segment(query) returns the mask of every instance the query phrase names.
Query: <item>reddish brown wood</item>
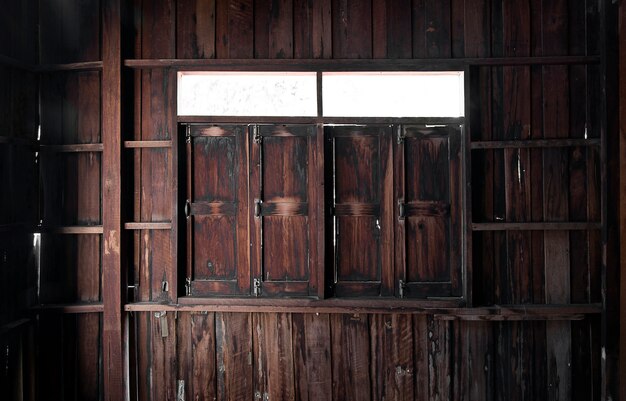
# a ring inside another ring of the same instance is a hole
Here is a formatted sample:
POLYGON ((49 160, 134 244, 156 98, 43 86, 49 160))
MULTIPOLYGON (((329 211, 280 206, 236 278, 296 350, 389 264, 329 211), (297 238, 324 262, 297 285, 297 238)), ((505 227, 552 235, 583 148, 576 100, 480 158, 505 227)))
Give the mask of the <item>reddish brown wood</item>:
POLYGON ((252 0, 225 0, 216 3, 216 58, 223 59, 249 59, 253 58, 254 31, 253 30, 253 15, 254 13, 252 0))
POLYGON ((176 21, 176 33, 177 47, 176 51, 177 57, 186 59, 197 58, 214 58, 216 45, 216 0, 205 1, 199 0, 183 0, 177 2, 176 7, 177 16, 176 21))
POLYGON ((370 352, 369 317, 365 315, 333 314, 331 318, 331 353, 333 377, 333 399, 352 400, 372 400, 370 368, 371 363, 370 352))
POLYGON ((331 332, 330 327, 330 317, 326 314, 292 314, 293 350, 295 386, 294 390, 297 398, 304 401, 321 400, 332 400, 331 332))
POLYGON ((105 368, 103 373, 104 393, 105 401, 124 400, 124 373, 122 335, 123 331, 122 306, 123 298, 121 290, 123 283, 122 277, 121 248, 121 180, 121 66, 120 43, 121 39, 120 2, 116 0, 106 0, 103 4, 102 12, 103 24, 103 34, 102 115, 107 116, 102 120, 103 164, 108 167, 103 171, 103 197, 103 253, 102 257, 103 275, 103 301, 104 305, 103 326, 103 364, 105 368))
POLYGON ((254 350, 253 354, 254 362, 254 394, 260 394, 261 399, 289 400, 294 398, 294 373, 291 314, 253 314, 254 350))
POLYGON ((217 400, 243 399, 254 393, 253 371, 252 316, 248 314, 216 313, 216 340, 217 400))
POLYGON ((372 4, 371 0, 362 1, 350 0, 332 0, 332 57, 349 59, 372 58, 372 4))
POLYGON ((293 46, 294 30, 293 18, 294 14, 293 9, 293 0, 285 0, 277 1, 261 0, 255 2, 254 13, 254 42, 255 46, 254 57, 262 59, 283 58, 293 58, 293 46))
POLYGON ((320 58, 327 59, 332 57, 331 4, 331 0, 323 0, 312 2, 305 0, 293 0, 293 8, 294 14, 293 19, 294 33, 294 58, 299 59, 315 59, 320 58))

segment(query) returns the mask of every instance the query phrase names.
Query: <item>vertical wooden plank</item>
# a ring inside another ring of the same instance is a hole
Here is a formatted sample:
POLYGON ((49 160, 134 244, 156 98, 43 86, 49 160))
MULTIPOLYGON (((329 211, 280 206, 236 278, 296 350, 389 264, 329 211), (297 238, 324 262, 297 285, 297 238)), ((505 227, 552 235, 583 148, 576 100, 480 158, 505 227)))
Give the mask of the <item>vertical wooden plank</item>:
MULTIPOLYGON (((571 399, 571 330, 569 322, 547 322, 546 327, 548 358, 547 362, 548 384, 548 399, 571 399)), ((567 67, 551 66, 543 68, 544 126, 544 136, 548 138, 569 137, 569 101, 568 90, 569 84, 567 67)), ((570 303, 570 248, 568 232, 545 232, 544 235, 546 303, 570 303)), ((568 158, 566 152, 559 150, 545 150, 543 163, 544 167, 544 216, 547 221, 567 221, 569 217, 569 203, 565 194, 569 193, 568 182, 568 158)), ((558 55, 567 54, 567 11, 566 1, 543 2, 542 51, 544 55, 558 55)))
POLYGON ((426 58, 426 29, 425 0, 412 0, 412 24, 413 28, 412 43, 412 54, 413 58, 426 58))
POLYGON ((294 369, 294 392, 295 398, 303 401, 326 400, 331 400, 332 394, 331 336, 330 323, 330 317, 326 314, 292 314, 293 349, 294 369))
POLYGON ((333 381, 333 400, 356 400, 363 401, 372 400, 370 369, 371 360, 370 355, 370 344, 368 315, 333 314, 331 318, 331 346, 333 381))
POLYGON ((398 58, 411 58, 412 52, 411 4, 410 0, 386 0, 384 1, 374 1, 372 10, 373 48, 373 58, 393 59, 398 58))
POLYGON ((310 59, 317 58, 332 58, 332 45, 331 0, 321 0, 317 1, 301 0, 293 0, 293 12, 294 58, 310 59))
POLYGON ((217 400, 233 400, 248 399, 254 393, 252 355, 253 348, 252 341, 252 319, 250 314, 238 313, 216 313, 215 317, 216 333, 217 389, 217 400))
POLYGON ((211 313, 201 312, 196 314, 191 314, 191 328, 190 332, 192 348, 192 364, 187 363, 186 368, 190 368, 191 378, 189 386, 191 388, 190 399, 197 400, 215 400, 217 395, 216 392, 216 356, 215 351, 216 347, 215 338, 215 313, 211 313))
POLYGON ((371 316, 370 328, 371 348, 371 358, 372 398, 379 400, 387 399, 400 400, 414 400, 414 380, 415 371, 413 359, 413 328, 411 315, 394 314, 390 315, 377 314, 371 316))
POLYGON ((332 38, 333 58, 354 58, 356 59, 372 57, 372 0, 361 1, 353 0, 332 0, 332 38))
MULTIPOLYGON (((626 98, 626 64, 626 24, 622 23, 626 20, 626 5, 622 4, 619 7, 619 18, 620 22, 619 29, 619 63, 620 67, 619 80, 619 91, 620 99, 626 98)), ((620 218, 619 223, 619 227, 620 241, 619 246, 620 250, 626 249, 626 174, 621 173, 619 177, 619 214, 620 218)), ((626 102, 620 100, 619 105, 619 171, 622 172, 626 171, 626 102)), ((621 257, 619 269, 620 275, 620 312, 619 316, 620 322, 626 322, 626 258, 621 257)), ((626 366, 626 330, 620 329, 619 344, 619 365, 623 367, 626 366)), ((619 394, 626 394, 626 380, 620 380, 619 389, 619 394)))
POLYGON ((216 38, 216 0, 179 0, 176 5, 177 20, 176 21, 176 58, 197 59, 215 58, 216 38))
POLYGON ((104 308, 103 339, 104 397, 105 401, 122 401, 124 397, 124 385, 123 340, 122 296, 123 276, 120 247, 121 241, 121 148, 121 56, 120 51, 121 39, 120 0, 103 0, 102 9, 103 43, 102 98, 102 115, 107 117, 102 119, 102 135, 104 147, 103 156, 103 164, 108 167, 103 171, 103 236, 104 240, 102 260, 103 272, 103 298, 104 308))
POLYGON ((254 52, 254 39, 253 0, 225 0, 216 3, 216 58, 239 59, 253 58, 254 52))
POLYGON ((426 54, 427 58, 448 58, 452 56, 451 41, 451 0, 424 0, 424 13, 426 20, 425 26, 426 54))
MULTIPOLYGON (((471 8, 477 6, 472 3, 467 5, 466 7, 465 0, 451 0, 451 22, 450 26, 451 32, 451 57, 456 58, 465 57, 465 37, 464 33, 465 27, 465 18, 466 8, 471 8)), ((480 8, 480 2, 478 6, 480 8)))
POLYGON ((254 358, 254 394, 256 399, 267 400, 290 400, 294 398, 294 378, 292 332, 291 315, 284 313, 254 313, 253 318, 254 358))
MULTIPOLYGON (((201 359, 203 355, 203 350, 196 351, 195 345, 192 332, 192 325, 193 313, 179 312, 177 317, 176 337, 177 373, 177 380, 184 380, 184 392, 186 396, 194 399, 194 387, 192 383, 197 376, 202 376, 206 367, 200 367, 200 370, 196 371, 195 360, 195 355, 199 353, 201 359)), ((176 387, 178 394, 178 381, 176 387)))
POLYGON ((461 384, 455 397, 462 400, 479 400, 493 401, 494 375, 494 350, 493 323, 485 322, 458 322, 458 333, 462 336, 461 341, 460 361, 461 371, 455 375, 460 381, 461 384))
POLYGON ((254 10, 254 42, 255 50, 254 54, 255 58, 271 59, 276 58, 280 59, 289 58, 293 58, 293 41, 294 35, 293 12, 293 0, 282 0, 278 1, 262 0, 256 0, 254 10))
POLYGON ((451 366, 452 360, 451 355, 453 343, 451 322, 445 321, 437 321, 431 316, 427 316, 427 334, 428 338, 427 342, 428 368, 428 392, 430 400, 446 400, 450 399, 452 395, 451 384, 455 373, 451 366))
POLYGON ((150 342, 151 348, 150 381, 151 393, 151 399, 168 400, 175 399, 177 388, 176 378, 177 372, 176 331, 176 320, 175 313, 153 312, 150 315, 151 323, 150 342))

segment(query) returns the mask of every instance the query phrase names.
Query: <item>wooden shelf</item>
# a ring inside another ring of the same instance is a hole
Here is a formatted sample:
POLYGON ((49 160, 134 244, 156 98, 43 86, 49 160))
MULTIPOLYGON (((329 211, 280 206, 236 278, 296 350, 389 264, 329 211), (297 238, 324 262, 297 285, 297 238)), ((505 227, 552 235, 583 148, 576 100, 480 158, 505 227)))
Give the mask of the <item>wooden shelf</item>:
POLYGON ((31 322, 31 319, 27 318, 23 318, 5 324, 1 326, 0 327, 0 336, 4 335, 10 332, 15 331, 19 329, 22 329, 23 327, 31 322))
POLYGON ((122 63, 127 67, 140 69, 163 68, 170 68, 190 70, 208 70, 277 71, 405 71, 436 70, 463 70, 465 66, 506 66, 600 64, 600 56, 553 56, 551 57, 516 57, 482 58, 414 59, 253 59, 249 60, 235 59, 127 59, 122 63))
POLYGON ((168 230, 172 228, 171 222, 128 222, 123 224, 126 230, 168 230))
POLYGON ((593 138, 589 139, 549 139, 521 140, 499 141, 475 141, 471 143, 471 149, 493 149, 516 148, 547 148, 589 146, 600 146, 601 142, 599 138, 593 138))
POLYGON ((41 227, 41 231, 45 233, 62 234, 103 234, 103 225, 94 225, 92 226, 68 226, 46 227, 41 227))
POLYGON ((482 321, 512 321, 535 320, 580 320, 584 319, 586 315, 602 314, 602 308, 601 304, 587 304, 553 305, 528 304, 526 305, 497 305, 492 307, 474 308, 460 308, 445 314, 435 314, 434 318, 437 320, 459 320, 482 321))
POLYGON ((139 148, 172 148, 172 140, 162 140, 146 141, 142 140, 140 141, 124 141, 124 148, 130 148, 134 149, 139 148))
POLYGON ((44 304, 35 306, 29 309, 34 312, 51 312, 67 314, 97 313, 102 313, 104 309, 102 302, 91 302, 89 303, 44 304))
POLYGON ((27 63, 8 56, 0 55, 0 66, 10 67, 29 72, 36 72, 37 66, 34 64, 27 63))
POLYGON ((541 305, 536 304, 522 305, 499 305, 487 307, 467 308, 459 307, 462 302, 457 301, 405 300, 398 299, 388 300, 362 300, 331 299, 323 300, 301 299, 244 299, 240 298, 226 299, 204 299, 185 297, 179 299, 180 304, 133 303, 125 305, 125 312, 150 312, 169 311, 192 312, 217 312, 322 313, 390 313, 429 314, 438 320, 488 320, 492 321, 517 320, 582 320, 587 315, 596 315, 602 312, 601 304, 541 305))
POLYGON ((35 71, 42 73, 60 72, 71 71, 97 71, 102 70, 103 66, 102 61, 89 61, 87 62, 64 63, 62 64, 42 64, 35 67, 35 71))
POLYGON ((492 231, 515 230, 539 231, 558 230, 568 231, 579 230, 598 230, 602 228, 601 222, 516 222, 496 222, 494 223, 472 223, 471 227, 473 231, 492 231))
POLYGON ((41 151, 44 152, 68 153, 85 152, 103 152, 103 143, 89 143, 87 144, 74 144, 52 145, 41 145, 41 151))

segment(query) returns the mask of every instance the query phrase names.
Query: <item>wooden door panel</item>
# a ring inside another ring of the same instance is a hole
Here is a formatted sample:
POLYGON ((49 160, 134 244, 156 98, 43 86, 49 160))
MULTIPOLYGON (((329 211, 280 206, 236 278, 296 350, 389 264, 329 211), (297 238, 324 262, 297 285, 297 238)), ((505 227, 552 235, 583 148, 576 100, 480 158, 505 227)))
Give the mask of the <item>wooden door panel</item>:
POLYGON ((426 200, 449 201, 449 158, 448 139, 444 137, 438 137, 427 139, 420 137, 413 137, 411 138, 406 138, 405 150, 406 160, 406 174, 407 178, 406 183, 406 197, 408 201, 417 200, 428 201, 426 200))
POLYGON ((312 125, 257 125, 253 129, 250 159, 250 193, 249 202, 255 206, 250 220, 251 234, 252 274, 262 288, 254 294, 258 296, 301 296, 316 295, 316 275, 312 274, 311 261, 317 259, 311 254, 316 251, 317 219, 315 218, 316 186, 321 182, 317 174, 317 127, 312 125))
POLYGON ((233 136, 225 136, 221 137, 198 137, 193 139, 193 196, 194 202, 203 201, 209 202, 213 201, 232 202, 236 200, 237 196, 237 167, 236 138, 233 136))
POLYGON ((347 217, 337 217, 337 273, 337 282, 381 282, 380 231, 379 218, 374 216, 349 216, 347 217))
POLYGON ((393 182, 391 148, 392 131, 390 126, 340 126, 326 128, 326 135, 332 142, 332 148, 327 156, 333 160, 333 215, 335 227, 333 244, 335 251, 333 285, 336 296, 370 296, 391 295, 393 287, 392 245, 393 231, 393 221, 392 212, 393 182))
POLYGON ((446 218, 431 216, 417 216, 407 218, 406 225, 406 283, 419 282, 427 282, 450 281, 449 256, 449 246, 448 223, 446 218))
POLYGON ((270 137, 264 138, 263 149, 263 202, 307 202, 307 188, 308 142, 307 137, 284 137, 270 137))
POLYGON ((264 220, 264 236, 267 240, 263 248, 264 274, 263 281, 309 281, 309 247, 308 218, 304 216, 266 216, 264 220))
POLYGON ((462 191, 460 185, 462 175, 461 162, 461 127, 447 126, 430 127, 420 126, 405 126, 398 129, 400 134, 395 154, 397 210, 396 239, 396 278, 399 282, 397 295, 416 298, 455 296, 460 295, 461 288, 460 283, 462 269, 461 236, 462 191))
POLYGON ((190 282, 189 295, 196 296, 219 296, 249 293, 248 246, 247 224, 248 216, 247 193, 247 126, 237 126, 188 125, 186 129, 187 145, 187 243, 187 278, 190 282))
POLYGON ((380 169, 380 138, 376 136, 357 136, 360 131, 352 131, 353 136, 335 138, 335 200, 336 204, 349 203, 378 203, 381 188, 380 169))
POLYGON ((193 216, 194 223, 193 232, 193 247, 194 279, 199 280, 236 280, 237 276, 236 239, 236 216, 210 215, 208 216, 193 216))

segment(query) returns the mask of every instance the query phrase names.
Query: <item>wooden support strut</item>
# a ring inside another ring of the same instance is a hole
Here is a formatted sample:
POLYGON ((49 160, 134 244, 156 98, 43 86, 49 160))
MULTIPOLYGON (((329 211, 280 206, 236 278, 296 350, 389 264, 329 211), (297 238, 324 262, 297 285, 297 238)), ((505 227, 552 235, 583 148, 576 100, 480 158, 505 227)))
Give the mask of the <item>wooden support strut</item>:
POLYGON ((124 384, 123 329, 122 270, 120 245, 122 229, 121 214, 121 152, 122 148, 121 133, 121 36, 121 9, 119 0, 104 0, 102 4, 102 50, 103 58, 102 81, 102 115, 107 117, 102 119, 103 163, 107 168, 103 169, 103 197, 102 201, 103 237, 104 242, 102 259, 103 279, 103 359, 104 373, 103 377, 104 401, 122 401, 125 397, 124 384))

